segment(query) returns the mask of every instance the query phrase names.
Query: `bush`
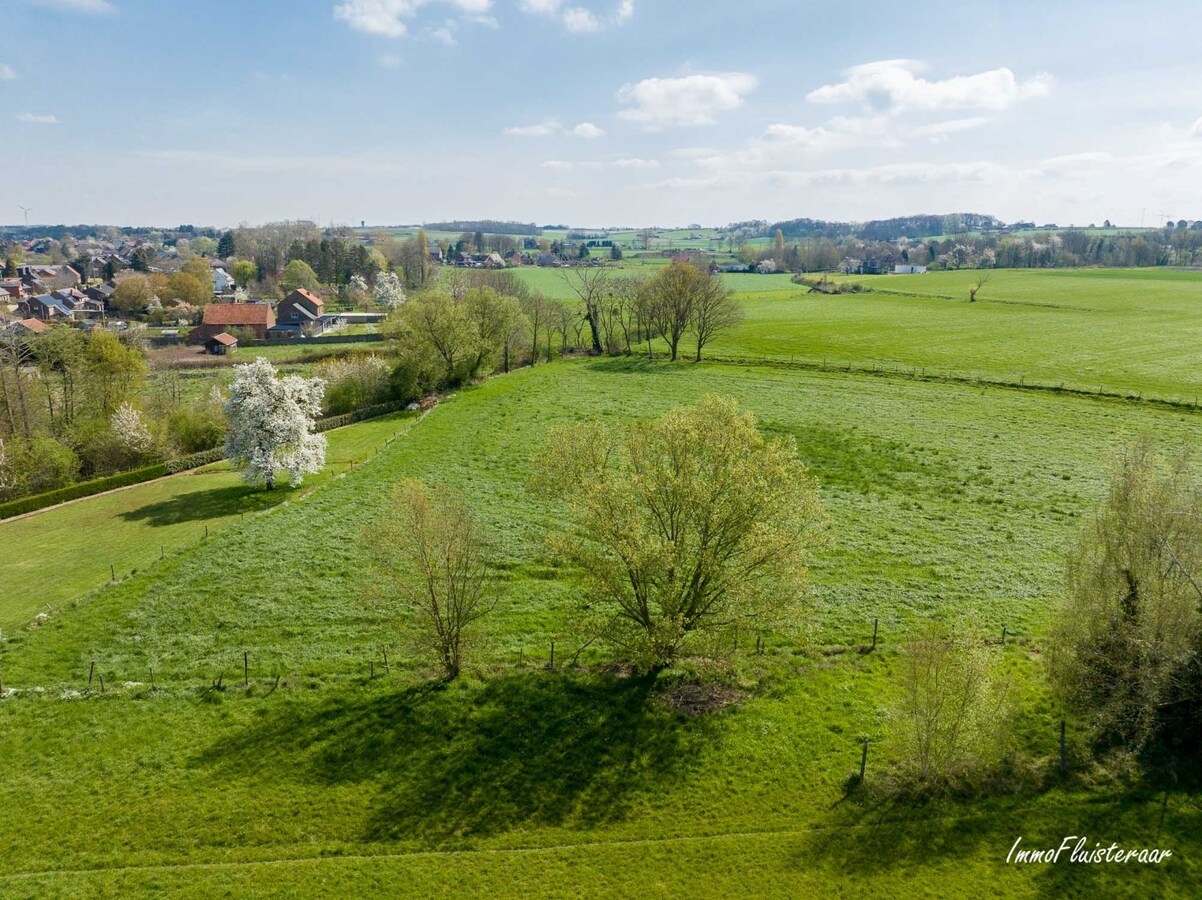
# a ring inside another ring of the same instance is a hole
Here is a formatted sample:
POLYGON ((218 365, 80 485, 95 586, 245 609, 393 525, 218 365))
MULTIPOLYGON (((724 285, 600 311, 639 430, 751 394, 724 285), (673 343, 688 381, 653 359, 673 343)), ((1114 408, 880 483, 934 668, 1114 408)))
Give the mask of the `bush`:
POLYGON ((892 711, 893 737, 899 749, 899 774, 905 791, 924 791, 968 784, 1002 760, 1009 704, 1009 687, 996 677, 988 649, 960 629, 959 633, 935 624, 904 647, 901 664, 902 696, 892 711))
POLYGON ((1068 593, 1056 624, 1052 673, 1054 683, 1069 706, 1085 717, 1097 742, 1140 750, 1165 730, 1167 712, 1176 720, 1196 719, 1202 707, 1197 688, 1202 629, 1198 584, 1202 579, 1202 523, 1196 513, 1202 500, 1202 488, 1192 479, 1186 460, 1180 459, 1167 466, 1156 461, 1150 445, 1143 443, 1123 454, 1112 480, 1108 497, 1080 535, 1068 558, 1068 593))
POLYGON ((315 374, 326 381, 325 402, 325 412, 329 415, 336 415, 389 400, 391 391, 390 370, 388 364, 382 359, 374 355, 349 355, 327 360, 316 367, 315 374))
POLYGON ((80 467, 80 460, 72 449, 59 441, 49 437, 37 437, 29 439, 10 439, 4 442, 3 464, 0 470, 0 500, 54 490, 70 484, 77 477, 80 467))
POLYGON ((167 438, 173 448, 183 454, 191 454, 211 449, 221 444, 224 439, 227 425, 219 406, 215 404, 207 404, 202 406, 190 406, 174 410, 167 416, 166 423, 167 438))

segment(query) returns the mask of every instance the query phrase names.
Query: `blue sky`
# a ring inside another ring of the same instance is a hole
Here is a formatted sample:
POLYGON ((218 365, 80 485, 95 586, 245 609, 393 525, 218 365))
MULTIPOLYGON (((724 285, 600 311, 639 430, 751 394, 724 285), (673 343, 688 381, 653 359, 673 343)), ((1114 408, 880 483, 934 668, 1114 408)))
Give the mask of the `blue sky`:
POLYGON ((863 219, 920 212, 975 211, 1042 222, 1156 224, 1161 217, 1202 218, 1202 3, 1041 2, 900 4, 674 0, 0 0, 0 117, 6 138, 0 145, 0 221, 20 221, 18 205, 33 206, 32 221, 227 225, 286 218, 377 224, 486 217, 581 225, 718 224, 753 218, 863 219))

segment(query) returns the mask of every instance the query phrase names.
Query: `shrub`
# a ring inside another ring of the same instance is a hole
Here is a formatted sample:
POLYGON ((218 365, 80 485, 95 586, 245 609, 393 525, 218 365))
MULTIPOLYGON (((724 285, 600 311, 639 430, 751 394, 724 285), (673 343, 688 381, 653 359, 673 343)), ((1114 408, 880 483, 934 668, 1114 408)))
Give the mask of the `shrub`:
POLYGON ((891 715, 894 741, 899 749, 899 772, 904 789, 923 791, 967 784, 1001 760, 1009 702, 1009 686, 997 678, 989 651, 978 641, 941 625, 933 625, 903 648, 901 666, 902 694, 891 715))
POLYGON ((102 478, 78 483, 52 491, 29 496, 0 505, 0 519, 8 518, 41 509, 71 500, 89 496, 109 490, 150 480, 168 474, 167 468, 163 463, 102 478))
POLYGON ((1202 525, 1198 513, 1202 490, 1190 475, 1185 459, 1159 465, 1149 444, 1142 443, 1127 451, 1117 465, 1106 500, 1081 532, 1068 557, 1067 592, 1054 632, 1053 681, 1068 705, 1084 716, 1099 743, 1117 743, 1138 751, 1162 730, 1170 704, 1174 717, 1181 717, 1183 702, 1196 713, 1202 705, 1198 693, 1183 689, 1196 678, 1202 635, 1202 612, 1199 608, 1202 579, 1202 525))
POLYGON ((0 499, 7 499, 54 490, 69 484, 77 477, 80 467, 80 460, 72 449, 59 441, 49 437, 35 437, 30 439, 10 438, 4 442, 4 458, 0 475, 0 499))

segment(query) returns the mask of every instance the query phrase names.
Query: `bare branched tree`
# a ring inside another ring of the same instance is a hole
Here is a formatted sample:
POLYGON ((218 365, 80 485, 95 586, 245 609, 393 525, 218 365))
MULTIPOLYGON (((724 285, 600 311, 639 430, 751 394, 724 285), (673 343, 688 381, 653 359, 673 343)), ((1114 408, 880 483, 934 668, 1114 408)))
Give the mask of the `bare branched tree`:
POLYGON ((464 500, 445 487, 430 488, 415 480, 405 480, 394 490, 394 507, 367 531, 379 572, 387 586, 414 619, 416 640, 422 649, 434 656, 448 681, 460 675, 467 636, 475 624, 495 608, 498 598, 495 581, 490 575, 487 560, 488 540, 464 500))

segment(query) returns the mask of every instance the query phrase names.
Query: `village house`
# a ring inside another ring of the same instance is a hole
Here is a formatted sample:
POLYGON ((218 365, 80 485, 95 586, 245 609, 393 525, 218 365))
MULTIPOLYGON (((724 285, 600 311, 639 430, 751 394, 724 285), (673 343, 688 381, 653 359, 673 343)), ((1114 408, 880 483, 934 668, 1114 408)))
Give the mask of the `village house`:
POLYGON ((232 293, 236 287, 235 279, 223 268, 213 268, 213 290, 215 294, 223 294, 232 293))
POLYGON ((253 333, 258 340, 266 339, 268 330, 275 324, 275 316, 270 305, 265 303, 212 303, 205 306, 201 324, 189 332, 188 344, 202 344, 219 334, 234 328, 239 328, 253 333))
POLYGON ((18 310, 24 317, 48 321, 70 320, 72 316, 72 311, 63 300, 51 294, 47 293, 22 299, 17 305, 18 310))
POLYGON ((277 320, 270 330, 268 336, 272 339, 285 339, 322 334, 327 329, 328 319, 324 311, 324 300, 306 289, 300 288, 288 295, 279 305, 277 312, 277 320))
POLYGON ((81 283, 82 277, 75 269, 68 265, 25 265, 18 268, 18 274, 23 280, 30 279, 44 285, 46 290, 74 288, 81 283))

